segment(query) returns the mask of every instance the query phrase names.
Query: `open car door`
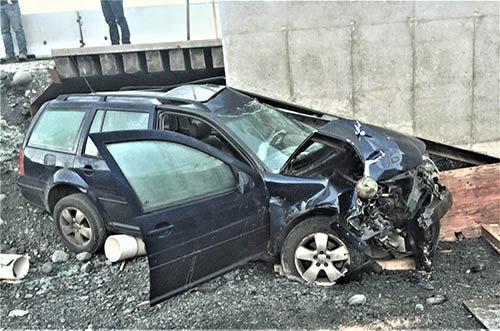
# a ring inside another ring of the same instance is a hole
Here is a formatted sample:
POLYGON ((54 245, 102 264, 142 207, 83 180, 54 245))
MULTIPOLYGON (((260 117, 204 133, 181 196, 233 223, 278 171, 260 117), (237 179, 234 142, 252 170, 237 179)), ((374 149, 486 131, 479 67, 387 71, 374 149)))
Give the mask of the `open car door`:
POLYGON ((268 195, 263 181, 258 173, 247 165, 211 146, 187 136, 169 131, 149 130, 102 132, 90 136, 118 182, 140 228, 148 256, 150 272, 150 304, 153 305, 210 279, 263 254, 266 250, 269 239, 268 195))

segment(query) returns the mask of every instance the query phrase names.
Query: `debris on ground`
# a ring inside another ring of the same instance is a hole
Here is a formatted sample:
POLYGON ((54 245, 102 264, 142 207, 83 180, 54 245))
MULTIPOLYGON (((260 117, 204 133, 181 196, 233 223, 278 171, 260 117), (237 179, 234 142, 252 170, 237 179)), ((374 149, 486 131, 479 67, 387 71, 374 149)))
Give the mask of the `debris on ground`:
POLYGON ((31 74, 29 72, 25 71, 18 71, 13 75, 12 82, 11 84, 14 86, 22 86, 26 85, 31 82, 32 78, 31 74))
POLYGON ((432 305, 438 305, 443 303, 446 301, 446 297, 442 295, 438 294, 437 295, 430 297, 426 299, 426 303, 432 305))
POLYGON ((51 259, 53 263, 63 263, 69 260, 69 254, 65 252, 60 250, 56 250, 52 255, 52 257, 51 259))
POLYGON ((85 262, 89 261, 92 257, 92 254, 88 252, 81 252, 76 255, 76 258, 78 261, 85 262))
POLYGON ((348 299, 348 304, 351 306, 355 306, 364 305, 366 302, 366 296, 361 294, 358 294, 354 295, 348 299))
POLYGON ((30 312, 26 310, 20 310, 16 309, 11 311, 10 311, 8 315, 10 317, 22 317, 28 314, 30 312))
POLYGON ((489 330, 500 330, 500 300, 496 299, 475 299, 464 301, 464 304, 475 317, 489 330))
POLYGON ((54 268, 52 263, 51 262, 47 262, 42 265, 41 270, 43 273, 48 274, 52 272, 54 268))

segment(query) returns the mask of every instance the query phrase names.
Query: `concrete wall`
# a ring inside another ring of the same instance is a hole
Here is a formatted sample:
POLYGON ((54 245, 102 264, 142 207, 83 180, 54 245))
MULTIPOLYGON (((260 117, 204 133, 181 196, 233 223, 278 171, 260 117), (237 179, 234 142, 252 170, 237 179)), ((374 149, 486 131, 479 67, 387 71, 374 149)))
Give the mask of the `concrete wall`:
POLYGON ((500 13, 499 2, 446 2, 413 1, 393 2, 273 1, 269 2, 249 1, 221 1, 219 5, 226 74, 229 85, 292 102, 345 117, 359 119, 368 123, 380 125, 433 141, 500 157, 499 57, 500 13))

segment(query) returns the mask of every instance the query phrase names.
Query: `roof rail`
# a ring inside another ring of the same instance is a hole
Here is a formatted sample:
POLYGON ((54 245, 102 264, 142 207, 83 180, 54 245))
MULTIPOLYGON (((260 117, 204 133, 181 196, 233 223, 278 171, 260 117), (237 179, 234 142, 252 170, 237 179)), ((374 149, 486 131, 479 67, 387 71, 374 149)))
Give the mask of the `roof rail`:
POLYGON ((226 85, 226 80, 224 76, 216 76, 218 77, 213 77, 197 80, 186 82, 171 85, 159 86, 125 86, 120 88, 119 91, 131 91, 138 90, 147 91, 166 92, 172 89, 183 85, 194 84, 209 84, 226 85))
POLYGON ((116 94, 115 92, 107 93, 98 92, 97 94, 64 94, 57 97, 57 100, 62 101, 66 101, 70 97, 100 97, 98 102, 106 102, 108 97, 139 98, 156 100, 163 104, 173 103, 177 103, 189 105, 193 105, 200 109, 200 110, 209 111, 208 107, 201 102, 184 99, 168 97, 155 97, 147 96, 140 94, 134 94, 132 90, 131 93, 121 94, 116 94))

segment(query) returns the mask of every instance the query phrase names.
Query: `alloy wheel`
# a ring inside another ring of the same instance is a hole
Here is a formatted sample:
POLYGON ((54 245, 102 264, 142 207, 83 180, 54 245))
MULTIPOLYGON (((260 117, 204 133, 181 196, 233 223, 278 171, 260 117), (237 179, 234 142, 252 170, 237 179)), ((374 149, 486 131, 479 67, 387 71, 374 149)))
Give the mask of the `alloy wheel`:
POLYGON ((59 219, 59 223, 64 237, 74 245, 82 247, 87 245, 91 241, 92 237, 92 230, 89 221, 86 216, 82 211, 77 208, 71 207, 65 207, 61 213, 59 219))
POLYGON ((338 238, 332 234, 317 232, 309 235, 302 239, 297 247, 294 256, 295 266, 300 276, 308 283, 315 283, 319 285, 332 285, 347 272, 347 267, 350 263, 350 256, 347 246, 338 238))

